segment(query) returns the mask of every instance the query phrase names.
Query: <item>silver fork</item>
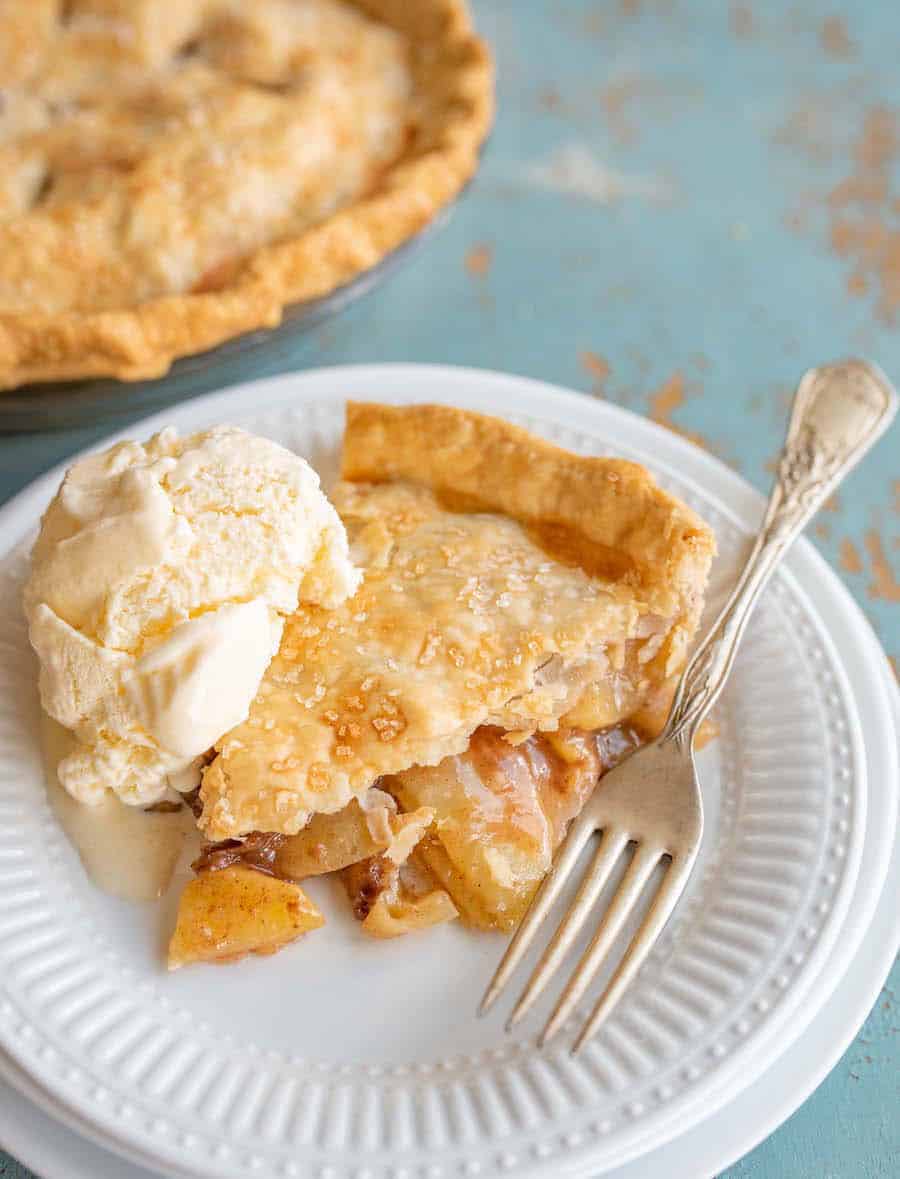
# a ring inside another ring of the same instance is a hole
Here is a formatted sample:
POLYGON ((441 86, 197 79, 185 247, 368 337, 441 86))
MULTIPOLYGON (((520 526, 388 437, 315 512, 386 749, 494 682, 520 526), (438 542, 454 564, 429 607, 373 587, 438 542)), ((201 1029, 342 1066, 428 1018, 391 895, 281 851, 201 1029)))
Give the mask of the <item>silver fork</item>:
POLYGON ((809 370, 799 384, 774 486, 759 534, 729 599, 688 664, 680 680, 665 728, 657 739, 608 773, 570 829, 508 948, 481 1002, 482 1015, 493 1005, 521 961, 592 836, 599 832, 599 843, 574 900, 539 961, 507 1024, 507 1031, 528 1012, 564 960, 626 848, 633 843, 633 855, 591 941, 559 999, 538 1041, 542 1047, 564 1024, 593 981, 655 870, 665 861, 662 878, 639 927, 571 1049, 576 1053, 610 1014, 656 941, 685 887, 697 856, 703 831, 703 812, 692 745, 699 726, 722 692, 752 609, 786 550, 830 494, 889 426, 897 408, 897 394, 880 370, 860 360, 848 360, 809 370))

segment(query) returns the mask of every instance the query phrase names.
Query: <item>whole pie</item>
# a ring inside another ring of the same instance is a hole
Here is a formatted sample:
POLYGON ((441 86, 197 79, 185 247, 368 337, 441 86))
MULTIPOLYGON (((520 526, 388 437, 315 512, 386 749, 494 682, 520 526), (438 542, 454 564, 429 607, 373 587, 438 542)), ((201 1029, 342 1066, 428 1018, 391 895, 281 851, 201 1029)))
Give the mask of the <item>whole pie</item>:
POLYGON ((428 223, 471 177, 492 115, 492 70, 487 52, 472 30, 463 0, 73 0, 3 0, 0 13, 0 385, 107 374, 128 380, 162 375, 176 357, 208 348, 247 330, 278 324, 285 305, 326 294, 368 268, 428 223))
POLYGON ((229 907, 222 895, 229 871, 241 896, 250 870, 270 875, 274 891, 312 875, 341 870, 356 914, 376 936, 392 936, 457 916, 476 927, 508 929, 521 916, 566 829, 607 768, 658 731, 700 615, 715 540, 708 526, 635 463, 571 454, 503 421, 447 406, 349 405, 340 483, 331 495, 364 578, 355 595, 333 609, 302 603, 285 627, 280 649, 267 670, 246 721, 221 738, 204 773, 197 804, 199 827, 212 842, 204 849, 170 953, 170 964, 226 956, 248 944, 219 935, 198 947, 189 934, 229 907))

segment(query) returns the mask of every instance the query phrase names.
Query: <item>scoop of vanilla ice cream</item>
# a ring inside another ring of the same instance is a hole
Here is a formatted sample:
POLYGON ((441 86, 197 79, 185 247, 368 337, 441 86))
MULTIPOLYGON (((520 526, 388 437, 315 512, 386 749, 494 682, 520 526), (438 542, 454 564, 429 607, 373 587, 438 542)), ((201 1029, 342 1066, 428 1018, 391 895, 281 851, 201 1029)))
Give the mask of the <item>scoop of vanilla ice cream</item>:
POLYGON ((189 790, 199 779, 199 759, 221 735, 245 719, 265 669, 278 648, 285 618, 302 600, 333 608, 355 591, 360 576, 351 563, 343 524, 319 487, 319 477, 305 461, 275 443, 234 428, 224 427, 182 438, 169 428, 144 445, 128 441, 73 464, 44 516, 24 597, 30 640, 40 660, 40 694, 45 711, 76 734, 79 745, 59 766, 59 780, 74 797, 88 804, 100 802, 109 790, 135 806, 157 802, 170 786, 189 790))

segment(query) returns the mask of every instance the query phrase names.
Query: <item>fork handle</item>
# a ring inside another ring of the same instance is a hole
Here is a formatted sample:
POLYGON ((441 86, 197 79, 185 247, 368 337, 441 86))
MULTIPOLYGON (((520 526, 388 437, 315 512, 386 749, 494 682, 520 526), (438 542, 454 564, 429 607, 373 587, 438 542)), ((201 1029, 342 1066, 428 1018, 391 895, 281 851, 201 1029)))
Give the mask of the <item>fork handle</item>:
POLYGON ((756 602, 789 546, 833 491, 889 426, 899 406, 896 392, 880 370, 864 361, 851 359, 808 370, 799 384, 775 481, 760 531, 730 597, 683 672, 660 741, 692 742, 698 728, 718 698, 728 678, 743 631, 756 602))

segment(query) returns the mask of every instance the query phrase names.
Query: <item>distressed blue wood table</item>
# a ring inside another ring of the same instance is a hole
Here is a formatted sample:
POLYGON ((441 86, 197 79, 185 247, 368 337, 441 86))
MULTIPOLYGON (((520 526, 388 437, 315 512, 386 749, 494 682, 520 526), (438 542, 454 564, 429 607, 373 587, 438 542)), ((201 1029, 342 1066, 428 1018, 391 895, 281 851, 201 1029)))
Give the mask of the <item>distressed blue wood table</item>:
MULTIPOLYGON (((450 221, 388 285, 313 333, 235 359, 217 386, 290 369, 337 363, 394 360, 449 362, 510 370, 566 384, 650 416, 708 448, 761 489, 767 488, 792 389, 806 366, 849 353, 869 355, 900 380, 900 8, 893 2, 759 0, 730 6, 722 0, 606 0, 596 3, 483 0, 475 6, 482 30, 495 46, 499 67, 499 120, 479 178, 450 221)), ((773 1136, 728 1172, 729 1177, 883 1177, 900 1175, 897 1060, 900 971, 896 970, 857 1040, 814 1096, 773 1136)), ((900 654, 897 607, 900 600, 900 443, 895 429, 814 525, 813 539, 856 597, 895 660, 900 654)), ((87 428, 0 440, 0 499, 111 428, 101 421, 87 428)), ((171 403, 214 386, 208 376, 170 382, 171 403)), ((0 1154, 0 1175, 19 1178, 26 1172, 0 1154)))

